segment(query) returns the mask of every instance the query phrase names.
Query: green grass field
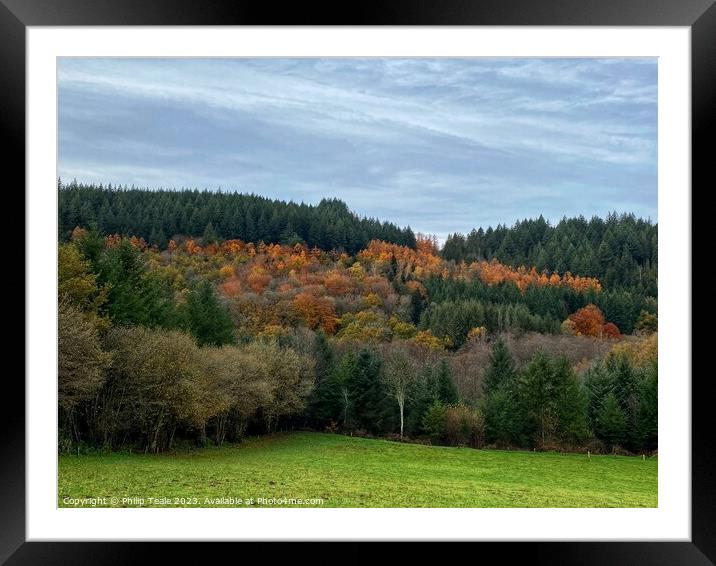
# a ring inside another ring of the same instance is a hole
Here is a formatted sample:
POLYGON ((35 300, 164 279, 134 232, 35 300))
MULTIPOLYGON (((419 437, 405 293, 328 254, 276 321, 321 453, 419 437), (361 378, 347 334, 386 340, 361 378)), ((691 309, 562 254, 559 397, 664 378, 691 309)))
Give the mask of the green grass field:
POLYGON ((515 451, 476 450, 468 448, 434 447, 317 433, 301 432, 252 439, 238 445, 156 455, 126 454, 63 456, 59 458, 58 503, 60 507, 78 507, 81 503, 64 498, 106 498, 98 507, 176 506, 219 507, 226 506, 403 507, 657 507, 657 462, 655 458, 599 456, 515 451), (324 502, 304 503, 320 497, 324 502))

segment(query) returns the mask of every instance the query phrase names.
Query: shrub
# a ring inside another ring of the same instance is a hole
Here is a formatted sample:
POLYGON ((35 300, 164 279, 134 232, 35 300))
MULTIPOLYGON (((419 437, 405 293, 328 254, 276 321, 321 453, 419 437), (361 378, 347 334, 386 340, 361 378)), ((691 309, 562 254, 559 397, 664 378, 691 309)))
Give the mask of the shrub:
POLYGON ((440 401, 435 401, 427 410, 423 418, 422 426, 425 433, 435 442, 441 442, 445 438, 446 432, 446 408, 440 401))
POLYGON ((450 406, 445 409, 444 426, 446 440, 449 445, 456 446, 468 446, 476 448, 481 447, 484 443, 484 419, 482 414, 474 409, 464 404, 450 406))

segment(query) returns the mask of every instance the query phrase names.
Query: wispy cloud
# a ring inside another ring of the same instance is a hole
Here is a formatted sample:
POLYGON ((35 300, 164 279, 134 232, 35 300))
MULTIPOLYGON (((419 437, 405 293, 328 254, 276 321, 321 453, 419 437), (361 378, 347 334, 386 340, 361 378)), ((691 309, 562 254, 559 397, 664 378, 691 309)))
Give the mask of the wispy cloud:
POLYGON ((603 214, 610 210, 630 210, 656 219, 656 59, 455 59, 61 59, 59 65, 60 158, 59 173, 63 178, 149 186, 219 188, 256 192, 274 197, 314 202, 327 195, 339 196, 361 214, 383 217, 443 236, 449 232, 541 214, 554 220, 565 214, 603 214))

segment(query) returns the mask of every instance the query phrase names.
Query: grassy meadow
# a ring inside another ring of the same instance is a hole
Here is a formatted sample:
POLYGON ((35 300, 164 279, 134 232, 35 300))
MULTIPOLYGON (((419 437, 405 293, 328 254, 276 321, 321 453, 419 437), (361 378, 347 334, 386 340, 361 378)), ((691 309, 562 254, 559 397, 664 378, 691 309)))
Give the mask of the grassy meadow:
POLYGON ((60 507, 91 506, 85 498, 105 498, 93 504, 102 507, 220 507, 224 506, 319 507, 657 507, 657 458, 598 456, 518 451, 504 451, 417 445, 320 433, 298 432, 249 439, 242 444, 152 455, 121 453, 101 455, 63 455, 59 456, 58 503, 60 507))

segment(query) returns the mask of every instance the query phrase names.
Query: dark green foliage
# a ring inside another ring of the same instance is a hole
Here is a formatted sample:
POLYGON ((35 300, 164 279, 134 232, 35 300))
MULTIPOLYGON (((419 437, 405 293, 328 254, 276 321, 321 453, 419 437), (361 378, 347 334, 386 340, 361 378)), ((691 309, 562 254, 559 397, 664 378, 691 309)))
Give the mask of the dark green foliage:
POLYGON ((485 422, 485 433, 488 442, 505 444, 518 443, 519 439, 520 426, 516 409, 517 405, 517 396, 514 386, 503 386, 493 391, 483 399, 482 406, 485 422))
MULTIPOLYGON (((281 242, 290 244, 301 242, 327 250, 342 249, 352 254, 365 247, 370 240, 378 239, 412 247, 416 244, 412 230, 370 218, 360 218, 351 212, 344 203, 336 199, 323 199, 317 206, 268 199, 259 195, 191 190, 179 191, 110 188, 73 182, 67 185, 58 184, 59 228, 60 239, 66 239, 76 226, 88 227, 95 224, 100 234, 132 235, 145 238, 151 244, 160 245, 164 238, 179 234, 194 237, 204 236, 205 244, 221 239, 238 239, 255 242, 281 242)), ((93 257, 84 250, 86 257, 93 257)))
POLYGON ((649 220, 639 219, 632 214, 619 215, 612 213, 605 219, 594 217, 587 221, 584 217, 564 218, 553 227, 543 217, 517 222, 512 228, 501 224, 494 228, 474 230, 467 235, 453 234, 448 237, 442 253, 445 259, 459 261, 490 260, 494 258, 505 264, 514 266, 525 265, 562 273, 567 271, 585 276, 598 277, 606 289, 627 288, 639 294, 657 296, 657 238, 658 226, 649 220))
POLYGON ((518 403, 521 425, 527 442, 543 447, 556 430, 557 421, 556 398, 552 376, 551 360, 544 352, 538 352, 521 374, 518 385, 518 403))
POLYGON ((350 419, 356 428, 374 434, 384 433, 392 429, 390 416, 392 413, 384 383, 381 377, 382 365, 382 360, 377 352, 368 348, 362 348, 352 361, 347 386, 350 399, 350 419))
POLYGON ((434 366, 428 365, 424 367, 418 380, 412 384, 408 392, 406 408, 406 430, 409 435, 417 436, 430 433, 423 428, 424 418, 430 407, 437 403, 443 406, 459 403, 459 395, 449 363, 443 358, 434 366))
POLYGON ((454 382, 451 369, 446 359, 442 358, 434 371, 437 391, 437 399, 444 404, 448 405, 457 403, 459 400, 459 396, 457 388, 454 382))
POLYGON ((433 324, 438 332, 452 333, 448 323, 449 315, 439 312, 441 304, 448 303, 445 308, 456 311, 459 317, 453 324, 453 331, 459 344, 463 343, 460 335, 469 324, 485 325, 492 333, 511 329, 535 330, 541 332, 558 332, 559 324, 572 313, 589 304, 596 304, 603 312, 607 321, 616 324, 622 333, 631 334, 642 310, 652 311, 655 307, 654 298, 646 296, 637 291, 622 289, 597 293, 593 291, 579 292, 567 286, 529 286, 522 294, 512 281, 489 286, 478 279, 470 281, 452 278, 432 277, 423 282, 431 301, 432 310, 425 322, 433 324), (483 306, 482 311, 475 303, 483 306))
POLYGON ((440 442, 444 440, 447 408, 444 404, 437 400, 429 406, 422 419, 422 430, 435 442, 440 442))
POLYGON ((417 325, 420 323, 421 315, 424 309, 424 299, 418 291, 413 291, 410 296, 410 320, 413 324, 417 325))
POLYGON ((333 419, 337 424, 341 419, 341 393, 339 385, 335 379, 336 365, 335 354, 324 332, 320 330, 315 335, 313 356, 315 361, 315 384, 308 401, 307 416, 311 423, 318 428, 323 428, 333 419))
POLYGON ((556 396, 557 416, 558 421, 557 432, 560 439, 575 443, 579 443, 588 437, 590 432, 587 415, 588 400, 586 392, 566 358, 560 357, 553 362, 553 376, 556 396))
POLYGON ((528 330, 551 333, 559 332, 560 322, 556 319, 543 317, 531 314, 528 308, 523 304, 510 303, 506 304, 486 303, 470 299, 468 300, 448 301, 440 303, 433 303, 423 312, 420 327, 428 329, 436 336, 448 338, 453 348, 458 348, 464 344, 468 333, 473 328, 483 326, 487 327, 488 331, 496 333, 511 330, 528 330))
POLYGON ((597 438, 603 441, 610 447, 616 444, 632 451, 653 450, 657 448, 658 368, 656 362, 644 368, 635 368, 625 355, 609 356, 606 362, 596 364, 589 369, 585 377, 588 399, 588 417, 597 438), (612 397, 618 408, 618 418, 613 407, 606 408, 607 402, 612 397), (605 413, 609 419, 604 423, 605 413))
POLYGON ((517 385, 517 402, 521 432, 525 441, 530 442, 537 446, 543 447, 552 441, 568 441, 579 442, 588 436, 587 409, 587 396, 567 360, 563 357, 554 359, 542 352, 538 352, 522 372, 517 385))
POLYGON ((210 244, 214 244, 218 242, 218 237, 214 229, 212 222, 209 222, 206 227, 203 233, 202 241, 205 246, 210 244))
POLYGON ((484 373, 483 382, 483 391, 487 396, 499 389, 512 386, 516 375, 515 365, 514 360, 507 346, 501 337, 494 344, 490 358, 490 364, 484 373))
POLYGON ((406 409, 406 431, 408 435, 415 436, 424 434, 423 423, 423 417, 432 404, 438 400, 438 394, 433 369, 427 365, 422 371, 419 379, 411 385, 407 396, 406 409))
POLYGON ((103 235, 96 229, 96 225, 92 226, 75 242, 82 255, 86 258, 96 267, 98 265, 100 257, 105 248, 105 243, 103 235))
POLYGON ((595 431, 600 439, 601 437, 610 449, 621 444, 626 440, 627 420, 614 393, 610 392, 606 397, 597 416, 595 431))
POLYGON ((638 446, 638 440, 636 434, 637 415, 639 399, 639 377, 635 369, 629 361, 626 356, 619 356, 609 358, 607 365, 614 384, 613 392, 627 421, 627 435, 624 442, 630 447, 634 448, 638 446))
POLYGON ((113 323, 117 325, 135 324, 153 327, 158 326, 168 328, 176 327, 179 323, 172 290, 168 284, 147 273, 145 259, 141 252, 133 247, 129 240, 123 239, 117 244, 96 257, 98 276, 98 282, 109 289, 106 311, 113 323))
POLYGON ((490 364, 485 371, 483 379, 483 390, 484 394, 482 405, 485 423, 485 431, 488 442, 510 443, 516 441, 519 427, 516 421, 516 413, 515 409, 517 405, 516 388, 517 373, 512 355, 504 341, 500 338, 494 344, 490 358, 490 364))
POLYGON ((233 323, 226 309, 220 302, 210 284, 206 281, 200 281, 190 292, 187 297, 185 312, 186 316, 186 327, 196 339, 199 345, 221 345, 235 342, 234 328, 233 323))
POLYGON ((643 450, 653 450, 657 448, 658 428, 658 369, 656 364, 652 364, 647 369, 644 377, 640 384, 639 393, 639 402, 637 416, 637 431, 635 436, 643 450))

